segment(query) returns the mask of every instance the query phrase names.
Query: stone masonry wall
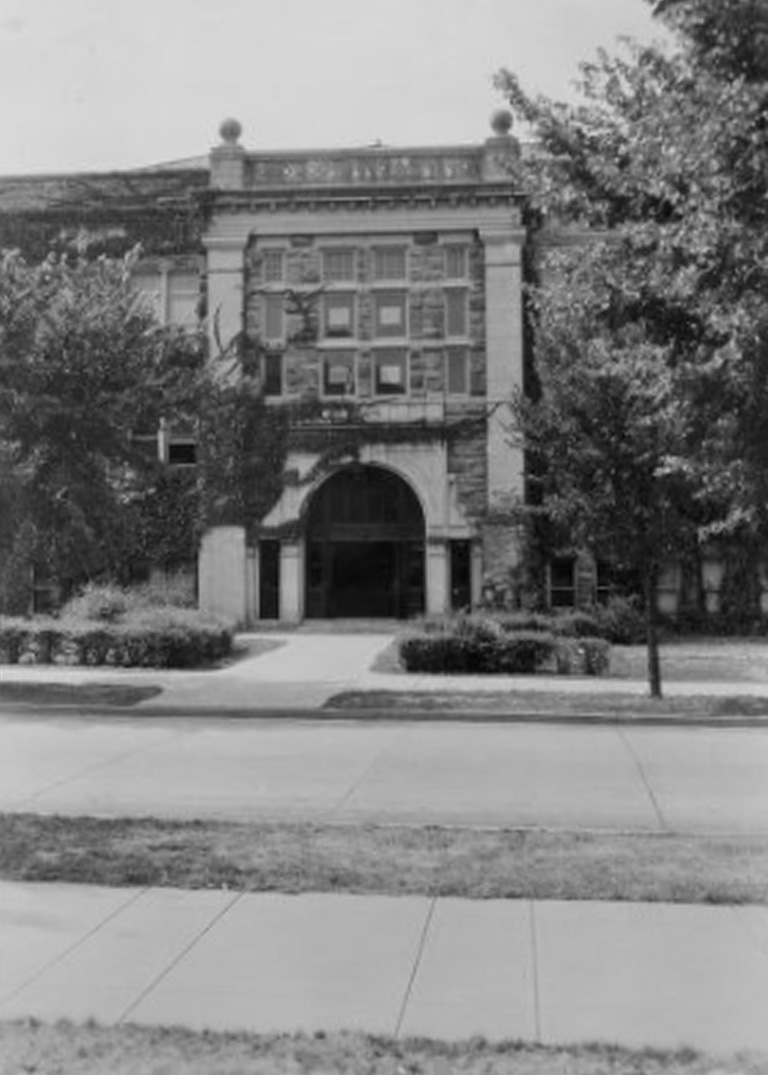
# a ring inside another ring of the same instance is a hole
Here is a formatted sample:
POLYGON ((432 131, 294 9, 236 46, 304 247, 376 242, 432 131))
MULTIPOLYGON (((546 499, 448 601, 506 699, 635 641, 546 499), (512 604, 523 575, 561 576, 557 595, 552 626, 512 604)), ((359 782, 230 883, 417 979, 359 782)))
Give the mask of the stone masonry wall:
MULTIPOLYGON (((410 366, 408 397, 442 396, 446 391, 443 351, 446 346, 467 346, 469 357, 469 385, 471 397, 482 397, 485 391, 483 247, 478 241, 468 242, 468 336, 462 341, 445 340, 445 286, 463 288, 464 281, 446 281, 444 270, 444 244, 429 235, 428 240, 409 244, 409 279, 391 283, 391 292, 408 292, 408 319, 410 366)), ((320 360, 316 342, 319 337, 323 286, 321 277, 323 242, 300 237, 290 245, 264 242, 266 247, 283 249, 285 264, 285 395, 314 397, 320 393, 320 360)), ((356 295, 355 313, 358 362, 358 398, 368 398, 373 394, 371 348, 374 337, 374 291, 371 287, 373 256, 368 246, 377 246, 375 238, 356 237, 348 244, 356 249, 356 279, 348 289, 356 295)), ((251 246, 246 257, 246 334, 255 341, 264 337, 263 294, 280 290, 279 284, 266 288, 263 281, 261 247, 251 246)), ((346 341, 339 341, 339 350, 351 347, 346 341)), ((334 285, 334 292, 344 292, 344 285, 334 285)), ((393 339, 392 347, 403 347, 402 341, 393 339)), ((378 339, 377 346, 386 346, 386 340, 378 339)))

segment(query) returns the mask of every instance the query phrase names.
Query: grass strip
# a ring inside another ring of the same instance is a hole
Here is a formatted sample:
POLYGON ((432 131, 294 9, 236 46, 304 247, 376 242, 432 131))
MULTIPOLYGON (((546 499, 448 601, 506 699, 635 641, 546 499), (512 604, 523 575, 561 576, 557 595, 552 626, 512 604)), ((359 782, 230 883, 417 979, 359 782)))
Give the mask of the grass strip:
POLYGON ((579 1075, 701 1075, 755 1075, 765 1071, 766 1057, 747 1053, 714 1059, 689 1049, 673 1051, 635 1050, 596 1044, 566 1047, 537 1045, 514 1041, 491 1044, 479 1038, 453 1044, 425 1039, 394 1039, 354 1033, 281 1034, 259 1035, 245 1033, 197 1032, 177 1027, 158 1028, 129 1025, 106 1027, 91 1023, 80 1025, 63 1022, 52 1025, 31 1021, 0 1022, 0 1075, 33 1072, 37 1075, 101 1075, 108 1071, 112 1075, 168 1075, 293 1075, 297 1072, 334 1073, 338 1075, 447 1075, 550 1075, 557 1072, 579 1075))
POLYGON ((672 716, 696 718, 763 717, 768 721, 768 698, 748 695, 723 696, 701 695, 677 696, 653 699, 645 695, 588 692, 572 693, 549 691, 493 691, 484 689, 476 691, 404 691, 392 690, 346 691, 335 694, 326 701, 323 708, 343 710, 390 710, 394 712, 480 712, 513 715, 520 714, 555 715, 559 717, 590 715, 615 716, 672 716))
POLYGON ((139 686, 100 683, 70 684, 64 683, 12 682, 0 685, 0 702, 22 703, 33 705, 102 705, 108 707, 128 707, 157 696, 162 693, 162 688, 157 686, 139 686))
POLYGON ((0 878, 16 881, 54 881, 118 886, 147 885, 193 889, 225 887, 240 891, 327 892, 491 898, 656 901, 688 903, 768 904, 768 837, 740 837, 445 828, 429 827, 113 819, 0 813, 0 878))

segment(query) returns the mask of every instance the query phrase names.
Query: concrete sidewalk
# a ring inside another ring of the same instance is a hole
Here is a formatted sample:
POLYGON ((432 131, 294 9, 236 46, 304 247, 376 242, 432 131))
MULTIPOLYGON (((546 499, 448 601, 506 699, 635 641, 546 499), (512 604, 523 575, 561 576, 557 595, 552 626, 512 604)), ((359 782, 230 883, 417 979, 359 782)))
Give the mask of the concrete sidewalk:
POLYGON ((693 1047, 718 1053, 745 1049, 768 1050, 765 1000, 768 995, 768 908, 615 903, 504 901, 316 895, 240 894, 229 892, 0 883, 0 1018, 95 1019, 107 1023, 181 1024, 196 1028, 272 1031, 355 1029, 378 1034, 460 1039, 475 1035, 555 1043, 603 1040, 634 1047, 693 1047))
MULTIPOLYGON (((426 694, 440 692, 473 693, 480 700, 483 694, 510 691, 554 692, 572 695, 621 694, 645 698, 649 690, 646 680, 637 679, 553 676, 492 676, 397 674, 370 671, 374 660, 391 642, 394 634, 274 634, 238 636, 245 645, 267 640, 280 644, 270 652, 249 656, 226 667, 207 671, 131 670, 58 666, 3 666, 0 670, 0 683, 114 684, 161 687, 163 693, 133 707, 134 711, 213 712, 283 709, 316 709, 341 691, 406 691, 426 694)), ((761 680, 707 680, 665 681, 665 694, 670 697, 691 695, 718 696, 749 695, 768 699, 768 678, 761 680)))

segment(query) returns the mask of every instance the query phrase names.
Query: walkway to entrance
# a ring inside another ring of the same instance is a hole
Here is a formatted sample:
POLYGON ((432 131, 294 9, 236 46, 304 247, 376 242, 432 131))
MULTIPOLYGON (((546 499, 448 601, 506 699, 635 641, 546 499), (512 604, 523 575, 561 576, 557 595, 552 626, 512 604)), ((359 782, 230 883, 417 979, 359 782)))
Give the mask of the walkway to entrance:
POLYGON ((413 490, 400 478, 381 467, 354 465, 332 475, 314 495, 307 518, 306 593, 306 613, 308 618, 363 617, 405 618, 424 612, 424 557, 425 525, 422 509, 413 490))

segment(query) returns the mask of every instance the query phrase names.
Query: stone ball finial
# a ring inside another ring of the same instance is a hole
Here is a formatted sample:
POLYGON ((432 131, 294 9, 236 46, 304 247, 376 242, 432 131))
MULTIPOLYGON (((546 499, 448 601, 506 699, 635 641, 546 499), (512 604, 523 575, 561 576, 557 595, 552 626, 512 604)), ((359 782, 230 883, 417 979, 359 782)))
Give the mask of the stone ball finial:
POLYGON ((491 117, 490 124, 495 136, 502 137, 509 135, 513 125, 513 117, 511 112, 506 109, 499 109, 494 111, 491 117))
POLYGON ((219 133, 223 141, 228 144, 232 145, 236 145, 242 133, 242 125, 236 118, 227 118, 221 124, 219 128, 219 133))

